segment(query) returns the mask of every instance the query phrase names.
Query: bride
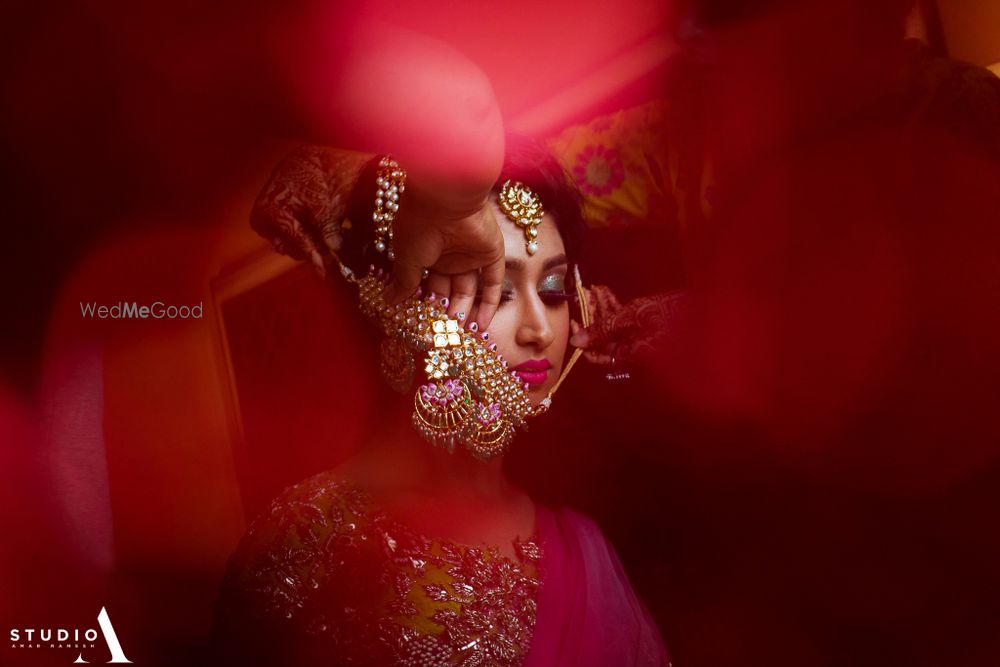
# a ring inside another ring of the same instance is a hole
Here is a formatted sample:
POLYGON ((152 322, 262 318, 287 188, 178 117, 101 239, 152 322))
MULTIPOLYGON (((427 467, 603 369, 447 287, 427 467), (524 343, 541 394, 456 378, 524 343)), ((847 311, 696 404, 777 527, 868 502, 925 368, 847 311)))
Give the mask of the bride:
POLYGON ((486 333, 477 326, 474 297, 464 298, 460 284, 433 273, 424 276, 419 291, 396 305, 384 296, 392 267, 395 216, 409 205, 405 167, 386 157, 362 158, 312 147, 294 152, 278 168, 256 204, 253 224, 286 251, 290 245, 261 221, 287 215, 289 175, 336 164, 335 180, 342 191, 323 195, 332 206, 323 229, 301 232, 330 250, 323 265, 337 289, 356 288, 367 321, 347 319, 345 326, 368 326, 372 332, 371 369, 379 368, 387 385, 380 396, 379 428, 357 457, 286 489, 250 527, 229 562, 216 608, 212 643, 220 659, 269 664, 418 665, 667 665, 667 657, 657 630, 630 585, 614 550, 591 520, 569 509, 541 505, 506 480, 502 467, 503 451, 525 423, 548 409, 571 409, 551 398, 575 357, 568 355, 568 341, 587 305, 575 280, 582 226, 578 196, 553 158, 530 142, 508 142, 503 166, 481 214, 502 233, 505 255, 499 302, 486 333))

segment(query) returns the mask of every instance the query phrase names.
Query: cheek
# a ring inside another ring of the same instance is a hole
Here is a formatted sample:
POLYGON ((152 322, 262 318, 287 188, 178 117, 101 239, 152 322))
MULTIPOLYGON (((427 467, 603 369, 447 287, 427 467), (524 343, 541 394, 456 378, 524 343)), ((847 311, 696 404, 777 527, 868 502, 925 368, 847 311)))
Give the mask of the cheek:
MULTIPOLYGON (((518 323, 518 316, 517 309, 511 304, 498 310, 491 323, 489 330, 491 338, 491 342, 495 342, 501 355, 509 361, 517 360, 521 355, 517 348, 516 338, 518 323)), ((567 303, 554 308, 546 308, 548 324, 553 333, 553 341, 550 347, 556 359, 561 360, 567 347, 570 333, 570 310, 567 303)))
POLYGON ((570 310, 568 304, 564 304, 556 308, 550 310, 551 314, 549 320, 554 336, 552 347, 556 353, 558 359, 562 359, 566 350, 570 333, 570 310))
POLYGON ((514 308, 504 306, 499 309, 492 320, 488 330, 490 334, 491 342, 496 343, 500 354, 509 361, 513 360, 514 356, 516 325, 516 318, 514 314, 514 308))

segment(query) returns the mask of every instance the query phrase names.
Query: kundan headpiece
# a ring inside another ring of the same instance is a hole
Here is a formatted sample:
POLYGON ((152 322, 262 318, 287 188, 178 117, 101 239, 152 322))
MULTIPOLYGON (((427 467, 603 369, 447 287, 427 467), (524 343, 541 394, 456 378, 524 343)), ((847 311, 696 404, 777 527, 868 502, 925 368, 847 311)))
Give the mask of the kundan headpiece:
POLYGON ((538 249, 538 231, 537 227, 541 224, 544 213, 543 206, 537 194, 527 186, 519 182, 514 182, 507 180, 503 185, 498 196, 499 207, 510 220, 523 229, 525 237, 526 251, 529 255, 533 255, 538 249))

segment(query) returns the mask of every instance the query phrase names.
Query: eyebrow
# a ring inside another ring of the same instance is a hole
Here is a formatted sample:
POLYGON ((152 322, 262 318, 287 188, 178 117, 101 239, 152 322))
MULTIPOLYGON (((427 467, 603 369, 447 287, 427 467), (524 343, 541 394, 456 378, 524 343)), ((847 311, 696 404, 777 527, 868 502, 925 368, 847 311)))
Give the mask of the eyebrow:
MULTIPOLYGON (((548 259, 543 264, 542 269, 543 271, 569 263, 565 254, 559 254, 548 259)), ((525 269, 525 261, 520 259, 511 258, 505 260, 505 268, 519 271, 525 269)))

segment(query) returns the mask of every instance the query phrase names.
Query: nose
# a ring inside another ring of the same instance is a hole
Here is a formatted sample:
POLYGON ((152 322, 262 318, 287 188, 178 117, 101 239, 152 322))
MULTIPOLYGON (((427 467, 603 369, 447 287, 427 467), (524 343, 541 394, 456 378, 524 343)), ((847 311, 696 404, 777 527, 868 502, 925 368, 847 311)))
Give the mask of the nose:
POLYGON ((521 346, 534 348, 539 351, 545 350, 553 342, 555 334, 549 318, 549 311, 536 293, 532 293, 526 298, 519 299, 521 308, 519 325, 515 337, 517 343, 521 346))

